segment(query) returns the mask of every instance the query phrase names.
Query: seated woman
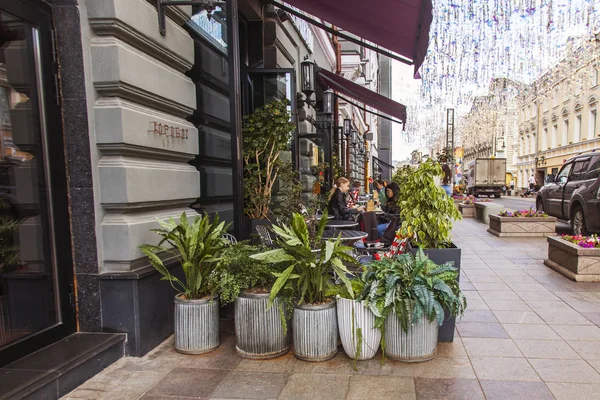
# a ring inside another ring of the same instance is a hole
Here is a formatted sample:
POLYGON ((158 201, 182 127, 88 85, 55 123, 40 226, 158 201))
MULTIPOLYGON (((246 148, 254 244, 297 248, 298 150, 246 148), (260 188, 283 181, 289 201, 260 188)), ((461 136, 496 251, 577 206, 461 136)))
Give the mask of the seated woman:
POLYGON ((379 237, 382 237, 388 225, 392 218, 397 216, 400 212, 400 208, 398 204, 399 185, 394 182, 390 182, 386 187, 385 193, 387 198, 385 204, 382 208, 384 214, 380 218, 380 224, 378 224, 378 228, 379 237))
POLYGON ((355 210, 348 207, 347 204, 346 195, 350 188, 350 184, 349 180, 343 177, 341 177, 336 180, 334 189, 330 192, 328 207, 328 213, 336 220, 351 220, 354 213, 361 211, 361 207, 355 210))

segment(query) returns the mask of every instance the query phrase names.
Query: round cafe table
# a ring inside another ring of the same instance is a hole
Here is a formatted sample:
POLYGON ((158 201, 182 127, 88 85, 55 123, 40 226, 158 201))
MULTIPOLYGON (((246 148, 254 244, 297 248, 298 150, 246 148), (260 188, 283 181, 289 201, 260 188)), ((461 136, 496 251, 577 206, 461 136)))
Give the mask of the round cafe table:
POLYGON ((353 228, 358 227, 358 222, 346 220, 329 220, 327 223, 326 228, 335 230, 353 228))
POLYGON ((369 235, 365 232, 356 230, 325 230, 322 236, 323 240, 333 239, 337 239, 339 235, 342 241, 351 241, 351 242, 355 241, 360 240, 367 237, 369 235))

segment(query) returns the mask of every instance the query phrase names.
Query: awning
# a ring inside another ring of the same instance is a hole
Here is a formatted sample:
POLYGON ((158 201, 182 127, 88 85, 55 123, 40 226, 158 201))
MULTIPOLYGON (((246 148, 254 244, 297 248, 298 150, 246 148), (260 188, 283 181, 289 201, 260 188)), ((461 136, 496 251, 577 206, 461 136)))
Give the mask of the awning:
POLYGON ((426 55, 429 41, 429 32, 432 19, 432 0, 337 0, 285 0, 285 2, 344 30, 387 49, 409 59, 414 66, 415 77, 426 55))
POLYGON ((372 156, 373 159, 375 163, 379 165, 380 167, 382 166, 386 167, 391 170, 393 170, 395 167, 380 159, 374 156, 372 156))
POLYGON ((368 105, 392 117, 399 119, 405 126, 407 115, 405 106, 382 95, 361 86, 336 74, 324 69, 319 69, 318 73, 324 84, 333 90, 349 96, 357 101, 368 105))

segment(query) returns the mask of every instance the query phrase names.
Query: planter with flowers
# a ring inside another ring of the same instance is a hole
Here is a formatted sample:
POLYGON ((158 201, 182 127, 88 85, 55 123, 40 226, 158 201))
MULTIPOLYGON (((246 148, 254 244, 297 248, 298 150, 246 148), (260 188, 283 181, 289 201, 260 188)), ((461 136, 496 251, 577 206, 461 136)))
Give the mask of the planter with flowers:
POLYGON ((488 232, 500 237, 541 237, 554 236, 556 228, 556 219, 541 211, 531 210, 507 211, 500 212, 498 215, 489 215, 490 220, 488 232))
POLYGON ((600 240, 597 235, 587 236, 572 236, 564 235, 560 237, 548 237, 548 259, 544 261, 546 265, 567 277, 575 281, 594 282, 600 281, 600 240))

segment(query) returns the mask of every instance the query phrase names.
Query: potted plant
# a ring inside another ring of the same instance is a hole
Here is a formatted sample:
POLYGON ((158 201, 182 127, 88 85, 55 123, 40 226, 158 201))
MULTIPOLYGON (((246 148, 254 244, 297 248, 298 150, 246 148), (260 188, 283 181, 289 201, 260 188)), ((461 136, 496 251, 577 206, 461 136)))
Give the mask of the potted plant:
POLYGON ((251 114, 244 117, 242 126, 243 142, 244 182, 245 214, 250 220, 250 232, 254 232, 255 226, 259 224, 270 224, 272 201, 274 186, 283 170, 291 171, 291 163, 285 162, 281 159, 282 152, 287 149, 295 127, 291 120, 291 115, 287 108, 290 103, 286 100, 275 100, 254 110, 251 114))
POLYGON ((507 211, 503 211, 496 215, 489 215, 490 220, 488 232, 500 237, 520 237, 524 236, 529 237, 546 237, 555 235, 556 227, 556 218, 550 216, 542 211, 538 211, 531 208, 529 210, 507 211))
POLYGON ((297 299, 293 312, 292 323, 294 353, 297 358, 309 361, 325 361, 334 357, 337 352, 337 333, 336 300, 326 296, 329 280, 334 272, 347 287, 349 292, 353 289, 347 276, 349 272, 342 261, 354 262, 354 258, 345 252, 352 249, 342 245, 340 238, 333 240, 321 240, 327 221, 327 215, 323 217, 315 229, 310 230, 302 214, 294 213, 291 226, 272 226, 278 237, 276 244, 279 248, 251 256, 272 264, 285 263, 285 271, 276 274, 277 278, 271 289, 269 301, 271 306, 282 289, 286 289, 291 291, 297 299))
POLYGON ((220 253, 228 242, 221 237, 226 231, 225 222, 220 222, 217 215, 211 223, 210 217, 197 215, 191 224, 184 211, 178 222, 171 218, 167 221, 157 220, 161 228, 151 230, 162 238, 157 245, 146 244, 140 246, 141 251, 146 255, 155 269, 163 275, 163 280, 168 280, 173 288, 179 292, 175 297, 175 314, 174 319, 175 341, 175 349, 179 352, 187 354, 202 354, 213 350, 219 346, 219 305, 215 290, 209 283, 209 277, 216 265, 220 253), (171 273, 159 254, 174 257, 182 267, 185 279, 181 280, 171 273))
POLYGON ((264 249, 242 242, 238 242, 228 246, 222 251, 219 262, 209 278, 210 286, 217 287, 222 305, 235 303, 236 352, 243 358, 258 359, 270 359, 284 354, 289 351, 289 332, 287 325, 289 314, 287 304, 292 304, 289 298, 276 297, 273 302, 274 307, 267 307, 271 288, 277 277, 272 272, 281 272, 280 264, 273 266, 250 257, 264 249))
MULTIPOLYGON (((434 178, 442 175, 442 170, 439 164, 428 158, 416 168, 411 169, 403 178, 404 182, 400 187, 399 199, 400 213, 399 218, 402 222, 400 228, 402 234, 406 237, 412 237, 412 253, 416 254, 416 248, 421 247, 429 258, 436 264, 451 262, 460 274, 461 249, 451 242, 451 233, 453 221, 461 219, 461 215, 454 205, 453 200, 440 186, 436 185, 434 178)), ((454 337, 455 318, 451 317, 440 329, 440 341, 452 341, 454 337)), ((458 281, 460 275, 455 276, 458 281)))
POLYGON ((385 355, 394 359, 410 362, 425 361, 435 357, 438 339, 438 327, 444 322, 448 315, 455 317, 462 314, 466 307, 466 300, 459 287, 457 280, 458 270, 449 263, 438 265, 426 256, 420 248, 415 255, 403 254, 370 263, 363 277, 364 287, 358 299, 363 300, 376 316, 375 326, 385 331, 381 343, 385 355))
POLYGON ((375 356, 381 340, 381 331, 375 327, 375 316, 371 310, 365 306, 363 302, 355 299, 363 292, 364 282, 360 279, 351 279, 352 292, 349 292, 347 285, 339 284, 332 287, 327 293, 331 295, 335 295, 337 304, 337 310, 338 326, 341 342, 345 352, 348 356, 354 360, 354 366, 356 370, 356 360, 368 360, 375 356))

